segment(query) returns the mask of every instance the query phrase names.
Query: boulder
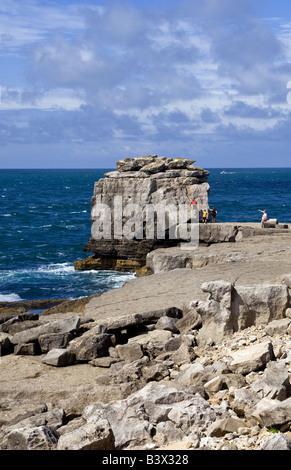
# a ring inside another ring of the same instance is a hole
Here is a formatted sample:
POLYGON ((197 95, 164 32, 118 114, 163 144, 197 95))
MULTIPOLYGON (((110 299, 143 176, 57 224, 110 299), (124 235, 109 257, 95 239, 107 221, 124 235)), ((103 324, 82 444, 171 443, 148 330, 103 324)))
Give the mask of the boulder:
POLYGON ((247 328, 253 325, 267 325, 274 321, 278 322, 270 326, 270 334, 276 331, 271 330, 272 326, 282 333, 285 327, 287 333, 290 323, 290 319, 285 318, 288 307, 289 299, 288 287, 284 284, 272 284, 249 286, 234 286, 228 282, 218 280, 205 283, 200 286, 204 292, 209 292, 209 298, 205 301, 194 300, 189 304, 201 315, 202 327, 197 337, 198 344, 202 344, 207 342, 211 338, 214 342, 221 341, 224 337, 232 335, 235 331, 239 331, 247 328))
MULTIPOLYGON (((35 313, 27 312, 25 311, 21 313, 13 313, 15 312, 5 313, 6 308, 4 311, 0 316, 0 324, 1 326, 0 331, 6 332, 5 327, 11 325, 14 323, 20 323, 26 321, 36 321, 39 319, 39 315, 35 313)), ((13 305, 17 304, 13 302, 13 305)))
POLYGON ((132 362, 141 359, 144 355, 142 346, 140 344, 136 343, 133 343, 129 344, 119 345, 116 347, 118 354, 119 358, 122 360, 132 362))
POLYGON ((278 224, 278 220, 276 219, 268 219, 268 221, 263 223, 263 227, 266 228, 276 228, 276 227, 278 224))
POLYGON ((87 335, 86 333, 70 342, 68 349, 75 357, 77 361, 90 361, 96 358, 108 355, 109 348, 114 345, 114 339, 112 335, 106 333, 94 334, 93 330, 89 330, 87 335))
POLYGON ((70 341, 74 338, 73 333, 69 332, 65 332, 67 333, 58 333, 44 334, 39 336, 38 339, 39 344, 42 352, 46 353, 52 349, 65 349, 68 345, 70 341))
POLYGON ((151 363, 142 367, 142 377, 145 381, 146 382, 158 382, 165 379, 167 377, 169 377, 169 371, 168 366, 166 362, 159 362, 155 363, 153 360, 151 363))
POLYGON ((273 358, 273 347, 271 342, 265 341, 267 342, 258 343, 252 346, 247 347, 234 352, 229 353, 232 357, 232 361, 230 362, 229 367, 233 372, 238 373, 245 375, 250 373, 250 372, 259 370, 265 367, 268 362, 273 358))
POLYGON ((39 319, 35 320, 14 321, 14 319, 12 319, 2 324, 2 329, 3 331, 7 331, 12 336, 17 333, 31 328, 36 327, 40 325, 39 319))
POLYGON ((57 450, 93 450, 106 451, 115 449, 115 442, 113 433, 107 420, 101 418, 98 422, 90 423, 86 423, 86 422, 73 431, 62 434, 58 442, 57 450))
POLYGON ((291 421, 291 396, 289 398, 281 402, 277 400, 268 400, 268 406, 265 406, 260 409, 256 409, 252 414, 258 421, 260 425, 268 428, 277 426, 281 426, 291 421))
POLYGON ((230 242, 235 242, 237 237, 239 233, 239 227, 236 225, 230 225, 206 224, 200 224, 199 229, 199 241, 210 245, 212 244, 230 242))
POLYGON ((167 316, 164 316, 159 319, 155 326, 156 329, 167 330, 172 332, 173 333, 177 333, 178 331, 177 327, 176 326, 176 322, 174 319, 167 316))
POLYGON ((240 427, 241 428, 246 426, 246 425, 245 421, 237 417, 233 416, 225 418, 216 421, 210 425, 207 431, 207 434, 211 437, 215 436, 216 437, 222 437, 226 434, 231 433, 237 433, 240 427))
POLYGON ((282 433, 279 433, 274 435, 269 439, 262 445, 261 450, 269 451, 280 450, 280 451, 291 450, 291 439, 286 435, 282 433))
POLYGON ((225 281, 219 280, 217 281, 206 282, 201 285, 202 291, 210 294, 209 300, 213 300, 219 303, 223 307, 227 309, 231 309, 232 292, 233 288, 232 284, 225 281))
POLYGON ((13 344, 23 343, 27 343, 35 341, 42 335, 47 334, 66 333, 70 333, 74 332, 78 330, 80 325, 80 317, 77 315, 73 315, 67 318, 46 323, 42 325, 17 333, 10 339, 13 344))
POLYGON ((39 352, 39 348, 38 348, 36 343, 23 343, 25 344, 20 343, 18 344, 16 344, 14 348, 14 354, 17 355, 25 355, 32 356, 37 355, 39 352))
POLYGON ((179 365, 192 363, 197 357, 193 348, 185 343, 182 343, 180 347, 170 355, 170 360, 174 362, 175 364, 179 365))
POLYGON ((239 416, 246 417, 250 415, 251 411, 255 408, 256 404, 260 401, 260 399, 257 394, 250 389, 243 388, 239 388, 232 391, 230 395, 230 403, 233 411, 239 416))
POLYGON ((225 307, 221 307, 220 303, 215 300, 211 300, 192 302, 192 304, 195 308, 198 313, 201 317, 202 327, 199 331, 197 337, 197 344, 203 344, 208 343, 210 339, 215 342, 221 341, 224 337, 229 336, 233 333, 232 315, 231 310, 225 307))
POLYGON ((164 171, 166 167, 164 162, 160 161, 156 161, 145 165, 142 169, 142 171, 149 174, 162 172, 164 171))
POLYGON ((225 382, 224 383, 224 379, 222 376, 218 375, 211 379, 209 381, 204 384, 204 388, 205 388, 207 392, 211 393, 215 393, 222 389, 225 382))
POLYGON ((182 318, 177 320, 175 324, 177 329, 181 332, 179 333, 184 333, 191 330, 199 328, 202 326, 202 321, 201 317, 195 308, 190 308, 184 313, 182 318))
POLYGON ((54 429, 48 426, 39 426, 33 428, 29 427, 25 427, 16 429, 10 432, 5 438, 3 445, 3 449, 8 450, 36 450, 40 451, 52 450, 56 450, 58 442, 59 435, 54 429))
POLYGON ((164 161, 167 159, 153 154, 154 155, 147 155, 139 157, 133 158, 127 158, 123 160, 119 160, 117 163, 117 170, 120 172, 134 171, 138 171, 140 170, 145 166, 156 161, 164 161))
POLYGON ((233 292, 232 301, 232 309, 235 329, 243 329, 252 325, 261 324, 266 325, 272 321, 284 318, 288 304, 288 289, 286 285, 282 284, 266 285, 244 286, 236 286, 233 292))
POLYGON ((217 419, 216 413, 206 400, 204 400, 201 396, 197 394, 192 397, 188 397, 184 400, 178 403, 173 406, 168 414, 168 419, 175 424, 177 429, 181 429, 187 436, 190 430, 195 431, 199 430, 205 432, 208 426, 212 423, 217 419))
POLYGON ((251 385, 251 389, 261 398, 267 397, 281 401, 285 400, 287 398, 291 395, 291 386, 288 371, 284 362, 285 361, 278 362, 274 362, 270 361, 267 365, 263 375, 259 380, 254 381, 251 385))
POLYGON ((57 367, 63 367, 71 364, 74 360, 74 356, 72 352, 66 349, 52 349, 42 358, 42 362, 48 365, 54 366, 57 367))
POLYGON ((195 160, 184 158, 175 158, 172 160, 168 162, 170 163, 167 163, 168 168, 171 169, 185 169, 190 167, 194 162, 195 164, 195 160))
POLYGON ((56 431, 66 424, 66 416, 63 409, 54 408, 54 409, 47 411, 42 412, 28 417, 6 427, 5 432, 0 434, 7 436, 11 432, 23 428, 27 429, 30 428, 37 428, 43 426, 48 426, 52 429, 56 431))
POLYGON ((0 407, 1 411, 0 418, 0 427, 8 426, 9 427, 21 421, 31 417, 47 411, 47 406, 45 403, 38 400, 32 400, 25 398, 11 399, 13 398, 2 397, 0 400, 0 407))
POLYGON ((291 323, 291 318, 286 317, 288 318, 284 318, 272 321, 266 325, 266 333, 271 336, 280 335, 282 335, 288 333, 288 328, 290 327, 291 323))
MULTIPOLYGON (((201 379, 201 378, 205 377, 205 369, 202 364, 198 363, 194 363, 189 366, 186 370, 180 372, 177 376, 174 381, 177 385, 177 386, 184 387, 188 387, 194 385, 200 385, 201 379)), ((205 378, 204 382, 207 382, 208 378, 209 377, 205 378)))
POLYGON ((139 344, 142 345, 146 345, 151 342, 154 343, 156 342, 165 343, 170 340, 173 336, 173 335, 170 331, 164 330, 156 330, 155 328, 155 330, 147 332, 143 334, 140 334, 131 338, 129 338, 128 342, 130 343, 134 342, 139 344))
POLYGON ((149 310, 141 311, 140 313, 131 315, 122 315, 116 318, 116 316, 108 319, 102 322, 103 332, 108 331, 114 333, 118 330, 127 329, 135 330, 140 329, 144 326, 155 323, 161 318, 165 316, 170 318, 177 319, 181 318, 183 313, 182 310, 174 306, 172 307, 167 307, 154 310, 149 310))

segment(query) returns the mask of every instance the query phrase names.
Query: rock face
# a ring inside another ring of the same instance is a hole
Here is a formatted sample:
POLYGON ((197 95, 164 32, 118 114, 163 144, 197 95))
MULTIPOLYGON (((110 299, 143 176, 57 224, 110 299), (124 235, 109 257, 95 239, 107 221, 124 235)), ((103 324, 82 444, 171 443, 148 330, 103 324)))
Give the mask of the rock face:
MULTIPOLYGON (((229 282, 217 280, 202 284, 202 291, 209 293, 209 298, 205 301, 193 301, 191 304, 201 316, 203 326, 199 333, 199 341, 203 342, 207 342, 210 337, 215 341, 220 341, 224 337, 253 325, 268 325, 269 322, 284 319, 290 302, 289 287, 285 284, 269 284, 257 286, 234 286, 229 282)), ((284 321, 285 332, 289 325, 288 319, 284 321)))
POLYGON ((196 270, 206 266, 215 265, 225 266, 238 265, 241 270, 242 263, 248 264, 252 270, 252 266, 256 267, 256 271, 261 266, 262 272, 266 269, 273 271, 275 266, 282 266, 283 269, 289 269, 287 265, 290 254, 291 238, 291 233, 290 228, 284 228, 270 229, 261 228, 259 224, 251 223, 246 223, 242 224, 238 223, 211 223, 209 224, 199 224, 199 240, 200 244, 194 251, 182 250, 178 247, 172 247, 156 249, 147 255, 146 265, 148 274, 160 273, 175 270, 173 269, 190 268, 196 270), (259 243, 261 247, 260 251, 258 248, 259 243))
POLYGON ((184 158, 171 159, 154 155, 126 159, 117 163, 117 171, 106 173, 104 178, 95 183, 94 192, 91 203, 91 213, 92 227, 91 236, 88 243, 84 248, 85 252, 96 253, 86 260, 73 263, 76 270, 95 269, 135 270, 139 267, 145 265, 146 254, 159 247, 170 246, 176 246, 180 241, 180 232, 173 232, 178 226, 178 220, 172 219, 174 213, 181 205, 185 205, 189 211, 192 201, 196 201, 199 208, 208 210, 208 199, 209 185, 207 181, 209 172, 193 165, 196 161, 184 158), (163 214, 165 226, 161 229, 162 237, 157 232, 157 222, 149 211, 153 208, 161 210, 163 205, 165 211, 163 214))

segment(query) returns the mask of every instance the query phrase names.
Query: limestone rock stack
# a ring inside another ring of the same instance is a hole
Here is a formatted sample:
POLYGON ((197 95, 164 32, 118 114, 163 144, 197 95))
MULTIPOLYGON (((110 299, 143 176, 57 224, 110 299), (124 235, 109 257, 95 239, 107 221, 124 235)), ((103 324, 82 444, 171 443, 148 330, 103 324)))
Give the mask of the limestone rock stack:
POLYGON ((119 226, 118 237, 113 231, 113 226, 119 217, 120 226, 124 227, 132 216, 129 209, 133 210, 137 206, 142 209, 143 216, 147 205, 154 205, 163 204, 177 207, 181 204, 190 205, 190 202, 195 200, 201 209, 208 208, 208 195, 210 187, 207 181, 209 172, 195 166, 195 160, 184 158, 168 158, 155 155, 149 155, 135 158, 128 158, 118 161, 116 171, 106 173, 102 179, 95 183, 91 206, 92 233, 88 243, 84 248, 84 252, 95 253, 86 260, 74 263, 76 269, 115 269, 122 270, 135 269, 145 265, 145 259, 147 254, 154 249, 161 247, 178 245, 179 240, 168 236, 169 226, 166 226, 165 237, 161 239, 146 237, 144 223, 144 218, 141 222, 142 231, 140 236, 125 237, 119 226), (100 205, 109 208, 111 227, 102 237, 96 239, 93 228, 98 218, 100 205))

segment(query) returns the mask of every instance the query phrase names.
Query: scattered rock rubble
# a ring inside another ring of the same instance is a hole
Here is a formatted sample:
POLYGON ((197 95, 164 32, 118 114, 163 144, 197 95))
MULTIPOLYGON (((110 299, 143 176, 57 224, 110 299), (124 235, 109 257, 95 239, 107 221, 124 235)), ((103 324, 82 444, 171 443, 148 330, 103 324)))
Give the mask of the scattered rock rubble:
POLYGON ((0 342, 2 355, 35 355, 47 368, 71 367, 73 372, 77 365, 85 362, 104 371, 95 378, 91 386, 77 388, 73 393, 49 403, 23 396, 14 398, 5 396, 0 399, 0 449, 5 450, 64 450, 165 449, 175 445, 175 449, 246 450, 291 450, 291 311, 289 275, 284 282, 268 287, 273 289, 271 297, 266 296, 266 286, 256 286, 253 291, 240 290, 240 311, 230 305, 236 305, 238 292, 235 287, 224 281, 209 282, 201 287, 211 294, 207 301, 194 300, 182 309, 174 307, 111 319, 101 322, 72 313, 58 318, 42 317, 38 319, 30 313, 0 317, 1 325, 0 342), (209 309, 219 314, 219 336, 210 336, 215 331, 208 322, 209 309), (236 322, 229 320, 231 311, 236 313, 236 322), (252 309, 247 308, 248 298, 252 298, 252 309), (205 325, 209 333, 201 335, 205 325))

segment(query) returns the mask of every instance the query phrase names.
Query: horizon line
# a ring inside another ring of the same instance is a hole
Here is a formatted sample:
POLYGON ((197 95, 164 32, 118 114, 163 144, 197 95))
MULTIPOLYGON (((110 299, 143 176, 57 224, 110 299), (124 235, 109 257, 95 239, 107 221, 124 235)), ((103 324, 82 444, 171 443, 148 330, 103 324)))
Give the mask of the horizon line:
MULTIPOLYGON (((52 170, 63 170, 61 171, 70 170, 94 170, 92 171, 101 170, 111 170, 116 171, 116 168, 110 167, 100 167, 96 168, 92 167, 78 167, 70 168, 72 167, 52 168, 32 167, 30 168, 24 167, 21 167, 17 168, 0 168, 0 171, 4 171, 7 170, 11 171, 26 170, 43 170, 47 171, 52 170)), ((243 169, 291 169, 291 166, 261 167, 260 166, 252 167, 248 166, 242 167, 230 166, 232 167, 223 166, 221 167, 204 167, 204 169, 214 170, 243 169)))

